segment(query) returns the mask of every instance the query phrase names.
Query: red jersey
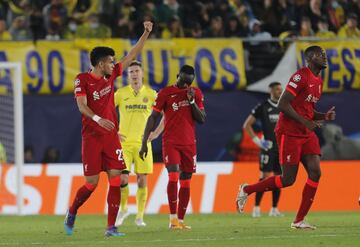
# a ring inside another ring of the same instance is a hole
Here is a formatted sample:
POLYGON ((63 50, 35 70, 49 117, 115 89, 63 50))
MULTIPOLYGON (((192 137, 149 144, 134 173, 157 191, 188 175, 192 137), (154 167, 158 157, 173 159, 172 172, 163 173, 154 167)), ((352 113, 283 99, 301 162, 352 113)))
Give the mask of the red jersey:
MULTIPOLYGON (((191 107, 187 97, 187 88, 179 88, 174 85, 163 88, 160 92, 159 92, 153 108, 153 110, 160 112, 163 111, 164 113, 164 123, 163 144, 188 145, 192 145, 196 143, 195 132, 195 121, 192 115, 191 107)), ((200 89, 194 87, 195 93, 195 101, 199 108, 203 111, 204 107, 203 102, 204 98, 202 93, 200 89)))
MULTIPOLYGON (((112 132, 118 132, 118 122, 114 102, 114 80, 122 74, 122 64, 118 63, 115 66, 111 76, 107 77, 97 78, 89 72, 83 73, 78 74, 75 80, 75 97, 80 96, 87 96, 87 105, 94 113, 102 118, 108 119, 113 122, 116 127, 112 132)), ((82 136, 93 135, 100 135, 107 134, 110 132, 100 126, 94 121, 86 116, 82 115, 82 136)))
MULTIPOLYGON (((319 100, 321 96, 322 92, 323 82, 321 78, 314 75, 309 68, 305 67, 300 69, 295 73, 291 77, 287 85, 285 90, 289 92, 295 96, 291 103, 291 105, 297 113, 306 119, 313 120, 314 114, 315 105, 319 100)), ((312 132, 308 129, 302 124, 290 118, 281 112, 276 126, 275 131, 280 134, 285 134, 295 136, 308 136, 312 132)))

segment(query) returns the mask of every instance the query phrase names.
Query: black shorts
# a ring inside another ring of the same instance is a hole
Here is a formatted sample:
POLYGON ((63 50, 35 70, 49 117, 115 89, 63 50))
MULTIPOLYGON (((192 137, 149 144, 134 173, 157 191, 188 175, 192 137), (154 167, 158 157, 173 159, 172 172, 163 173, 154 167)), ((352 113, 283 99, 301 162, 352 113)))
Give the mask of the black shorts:
POLYGON ((276 174, 281 174, 281 167, 279 163, 279 156, 277 152, 271 152, 261 151, 260 154, 259 161, 260 167, 260 171, 265 172, 273 172, 276 174))

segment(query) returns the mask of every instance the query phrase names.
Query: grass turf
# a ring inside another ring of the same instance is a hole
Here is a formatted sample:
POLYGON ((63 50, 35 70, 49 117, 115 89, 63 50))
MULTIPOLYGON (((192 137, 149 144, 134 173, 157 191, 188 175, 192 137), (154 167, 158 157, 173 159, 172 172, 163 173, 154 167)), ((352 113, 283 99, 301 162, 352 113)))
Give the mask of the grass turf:
POLYGON ((146 228, 137 228, 134 224, 134 216, 130 216, 120 229, 126 233, 126 237, 119 237, 107 238, 103 236, 106 216, 96 216, 80 215, 77 219, 74 235, 66 236, 63 229, 63 216, 26 216, 22 217, 12 216, 0 216, 0 246, 98 246, 154 246, 158 247, 165 246, 175 247, 196 246, 216 247, 235 246, 264 246, 269 247, 274 246, 278 247, 313 246, 360 246, 360 212, 330 212, 326 213, 311 213, 308 219, 311 223, 318 225, 318 229, 314 231, 308 230, 294 230, 289 227, 294 215, 288 214, 280 218, 273 218, 266 216, 254 219, 247 215, 223 214, 199 215, 188 215, 186 221, 193 229, 189 231, 171 231, 167 229, 168 215, 150 215, 145 218, 148 225, 146 228))

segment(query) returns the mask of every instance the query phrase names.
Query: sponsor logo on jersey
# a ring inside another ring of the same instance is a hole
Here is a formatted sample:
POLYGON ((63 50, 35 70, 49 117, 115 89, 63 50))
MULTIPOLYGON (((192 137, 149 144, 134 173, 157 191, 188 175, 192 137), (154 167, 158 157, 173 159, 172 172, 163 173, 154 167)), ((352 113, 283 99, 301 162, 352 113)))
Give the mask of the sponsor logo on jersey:
POLYGON ((298 82, 302 79, 301 78, 300 74, 297 74, 293 76, 293 78, 294 82, 298 82))
POLYGON ((111 87, 109 84, 108 86, 100 90, 100 97, 102 97, 111 92, 111 87))
POLYGON ((269 114, 269 120, 274 123, 276 123, 277 122, 279 118, 279 114, 269 114))
POLYGON ((93 97, 94 101, 101 99, 100 98, 99 92, 95 91, 93 93, 93 97))
POLYGON ((180 110, 178 109, 181 107, 185 107, 190 105, 188 101, 189 100, 184 100, 177 103, 175 101, 172 105, 174 111, 180 110))
POLYGON ((134 104, 130 105, 126 105, 125 108, 127 110, 145 110, 147 109, 147 105, 137 104, 134 104))
POLYGON ((316 103, 319 101, 319 98, 316 97, 311 94, 309 94, 305 100, 305 101, 309 102, 316 103))

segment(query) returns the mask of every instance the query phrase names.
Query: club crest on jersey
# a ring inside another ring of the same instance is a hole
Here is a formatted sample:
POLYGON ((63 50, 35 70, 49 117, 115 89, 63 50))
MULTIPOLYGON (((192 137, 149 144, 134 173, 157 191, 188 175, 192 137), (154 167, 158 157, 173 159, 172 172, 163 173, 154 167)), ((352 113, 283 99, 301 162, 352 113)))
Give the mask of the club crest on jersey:
POLYGON ((80 79, 77 78, 74 82, 75 87, 77 87, 80 83, 80 79))
POLYGON ((100 98, 99 92, 95 91, 93 93, 93 97, 94 101, 101 99, 100 98))
POLYGON ((300 74, 297 74, 293 76, 293 78, 294 82, 298 82, 302 79, 301 78, 300 74))
POLYGON ((143 103, 146 103, 150 100, 146 97, 143 98, 143 103))

